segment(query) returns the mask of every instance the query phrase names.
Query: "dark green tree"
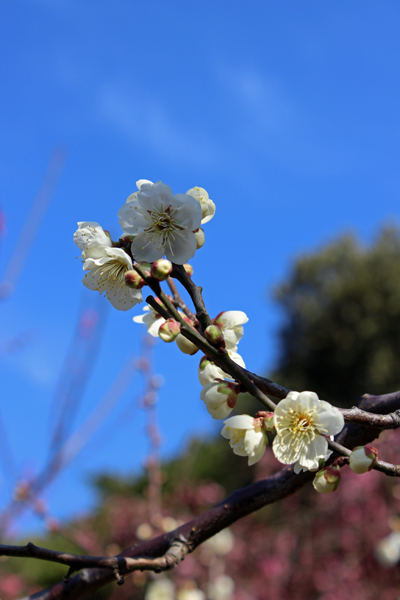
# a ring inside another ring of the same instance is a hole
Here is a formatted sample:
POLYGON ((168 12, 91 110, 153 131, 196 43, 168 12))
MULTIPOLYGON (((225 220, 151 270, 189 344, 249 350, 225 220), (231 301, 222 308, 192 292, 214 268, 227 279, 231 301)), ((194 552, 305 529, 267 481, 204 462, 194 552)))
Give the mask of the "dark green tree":
POLYGON ((382 230, 374 244, 369 247, 363 246, 354 235, 346 235, 317 251, 298 259, 294 264, 288 279, 276 288, 275 297, 284 314, 284 322, 279 333, 280 352, 274 377, 279 382, 292 389, 316 391, 320 397, 341 406, 352 406, 359 396, 366 392, 374 394, 390 392, 400 388, 400 235, 398 229, 386 227, 382 230))

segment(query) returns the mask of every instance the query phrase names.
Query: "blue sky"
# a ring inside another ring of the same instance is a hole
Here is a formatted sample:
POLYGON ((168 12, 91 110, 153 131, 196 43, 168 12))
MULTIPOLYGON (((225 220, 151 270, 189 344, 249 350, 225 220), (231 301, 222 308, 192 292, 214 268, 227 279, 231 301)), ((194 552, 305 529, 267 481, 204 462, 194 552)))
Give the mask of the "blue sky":
MULTIPOLYGON (((21 334, 29 339, 22 350, 0 356, 1 413, 9 436, 17 471, 36 472, 45 458, 55 390, 82 302, 98 308, 108 303, 83 290, 81 267, 72 238, 78 220, 97 220, 117 238, 120 232, 116 214, 139 179, 161 180, 179 194, 196 185, 206 188, 218 207, 215 218, 206 225, 206 243, 193 260, 195 282, 201 284, 210 314, 231 309, 244 310, 250 318, 239 348, 250 370, 268 371, 276 355, 276 333, 280 316, 270 299, 273 286, 288 273, 293 257, 317 248, 343 231, 354 230, 368 243, 382 222, 398 222, 400 181, 399 54, 400 5, 395 0, 378 2, 288 0, 284 2, 204 1, 200 3, 67 0, 3 0, 1 7, 1 152, 0 207, 7 221, 0 249, 0 275, 4 271, 55 146, 63 148, 67 157, 56 191, 32 247, 14 294, 1 304, 1 342, 21 334)), ((87 485, 88 476, 103 469, 122 474, 140 470, 147 451, 143 415, 137 410, 121 430, 111 425, 104 429, 45 495, 52 513, 63 518, 89 507, 95 498, 87 485)), ((219 430, 200 401, 196 357, 191 358, 160 342, 155 351, 155 367, 166 379, 159 406, 165 457, 178 450, 189 436, 219 430)), ((142 311, 137 307, 129 313, 108 312, 103 345, 75 423, 81 423, 113 381, 127 356, 140 353, 140 329, 131 318, 142 311)), ((13 480, 1 473, 0 507, 9 499, 13 480)), ((121 403, 127 408, 141 388, 135 380, 121 403)), ((19 526, 37 526, 32 520, 19 526)))

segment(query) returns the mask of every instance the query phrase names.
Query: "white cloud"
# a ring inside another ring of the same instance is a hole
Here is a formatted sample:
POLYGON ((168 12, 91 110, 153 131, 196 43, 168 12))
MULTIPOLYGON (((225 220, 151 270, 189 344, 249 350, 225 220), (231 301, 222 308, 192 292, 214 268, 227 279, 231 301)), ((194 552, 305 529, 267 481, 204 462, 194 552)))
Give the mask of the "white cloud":
POLYGON ((195 129, 191 123, 178 122, 158 97, 138 88, 125 83, 108 83, 99 90, 97 101, 97 113, 104 123, 104 119, 121 134, 135 143, 155 151, 165 160, 192 165, 205 168, 215 166, 220 154, 217 142, 208 138, 202 131, 195 129))
POLYGON ((253 155, 261 155, 271 163, 279 164, 293 171, 319 175, 331 175, 348 170, 349 166, 359 162, 359 150, 350 140, 337 139, 335 132, 330 131, 330 122, 317 120, 308 107, 304 106, 289 93, 281 82, 258 71, 252 67, 234 67, 221 63, 217 70, 217 75, 231 102, 236 104, 239 115, 234 133, 236 140, 251 148, 253 155))

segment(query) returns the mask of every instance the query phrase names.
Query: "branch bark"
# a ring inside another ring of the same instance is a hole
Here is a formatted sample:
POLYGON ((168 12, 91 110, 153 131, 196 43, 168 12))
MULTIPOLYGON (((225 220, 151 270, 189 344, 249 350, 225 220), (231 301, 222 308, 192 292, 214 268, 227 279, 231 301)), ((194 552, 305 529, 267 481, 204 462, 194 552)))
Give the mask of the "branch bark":
MULTIPOLYGON (((314 473, 306 472, 295 475, 292 467, 285 467, 273 476, 237 491, 210 510, 195 518, 175 530, 122 552, 117 558, 149 560, 149 564, 145 568, 151 568, 159 558, 163 558, 175 544, 182 544, 190 553, 200 544, 239 519, 267 505, 283 499, 297 490, 313 479, 314 473)), ((84 570, 66 582, 61 582, 52 587, 20 600, 45 600, 78 599, 101 588, 115 580, 115 575, 110 570, 96 568, 84 570)), ((350 448, 371 443, 382 431, 373 427, 349 423, 337 437, 336 442, 350 448)), ((386 414, 400 410, 400 392, 383 396, 374 396, 366 395, 361 398, 360 408, 372 412, 386 414)), ((130 570, 121 565, 120 575, 127 574, 130 570)))

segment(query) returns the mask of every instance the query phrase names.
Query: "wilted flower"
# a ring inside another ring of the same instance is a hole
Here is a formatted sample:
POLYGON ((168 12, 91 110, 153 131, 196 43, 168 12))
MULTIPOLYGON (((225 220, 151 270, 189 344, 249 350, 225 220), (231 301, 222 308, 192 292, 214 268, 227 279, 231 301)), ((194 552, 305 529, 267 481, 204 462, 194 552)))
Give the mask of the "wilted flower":
POLYGON ((306 392, 290 392, 284 400, 280 401, 275 410, 274 422, 277 433, 272 448, 277 459, 284 464, 295 464, 295 471, 299 472, 304 468, 310 470, 315 470, 319 468, 319 461, 326 458, 328 451, 328 443, 325 436, 335 435, 341 431, 344 425, 344 420, 341 411, 325 401, 321 401, 314 392, 304 391, 306 392))
POLYGON ((256 419, 248 415, 237 415, 227 419, 224 423, 224 427, 221 432, 222 436, 229 440, 230 445, 234 453, 240 456, 248 456, 248 464, 252 465, 259 461, 264 454, 268 442, 266 434, 262 426, 260 419, 256 419))
POLYGON ((142 302, 142 292, 137 289, 132 289, 125 284, 125 273, 132 270, 132 262, 130 258, 123 249, 113 248, 104 247, 91 247, 82 254, 85 259, 83 269, 88 272, 82 280, 83 284, 88 288, 105 294, 108 299, 116 309, 124 311, 128 310, 138 303, 142 302), (92 257, 86 257, 86 253, 95 254, 96 258, 92 257))
POLYGON ((377 457, 377 450, 373 446, 368 445, 364 446, 359 446, 354 448, 349 458, 349 466, 354 472, 358 474, 362 474, 367 472, 372 469, 376 461, 377 457))
POLYGON ((165 254, 170 261, 179 264, 185 264, 195 253, 197 244, 194 232, 200 225, 202 213, 200 204, 191 196, 184 194, 173 195, 171 188, 160 181, 153 184, 149 183, 141 183, 139 192, 135 192, 132 197, 118 212, 119 220, 122 230, 135 236, 131 246, 131 251, 136 260, 153 262, 159 259, 165 254))

